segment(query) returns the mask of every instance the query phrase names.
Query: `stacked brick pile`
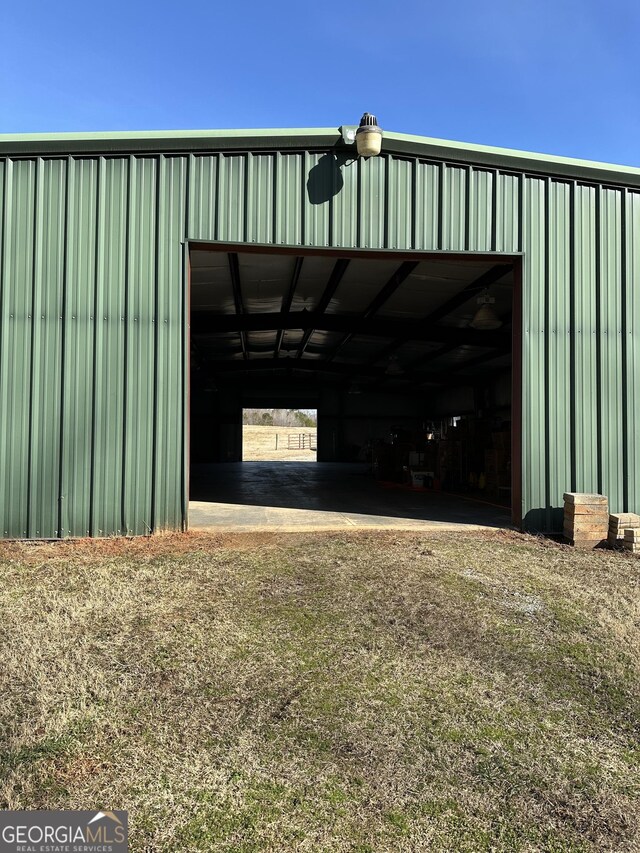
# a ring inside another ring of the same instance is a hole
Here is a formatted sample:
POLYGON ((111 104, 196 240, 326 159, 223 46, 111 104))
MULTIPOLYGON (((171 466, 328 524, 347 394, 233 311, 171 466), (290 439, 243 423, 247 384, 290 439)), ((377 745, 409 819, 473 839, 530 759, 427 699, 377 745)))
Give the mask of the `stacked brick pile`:
POLYGON ((611 547, 622 546, 624 541, 625 529, 640 529, 640 515, 632 513, 621 513, 617 514, 610 514, 609 519, 609 529, 608 542, 611 547))
POLYGON ((624 534, 624 548, 628 551, 640 554, 640 529, 630 528, 632 529, 625 529, 624 534))
POLYGON ((589 548, 594 548, 607 539, 609 526, 608 500, 606 496, 595 494, 573 493, 564 493, 564 536, 574 547, 589 548))

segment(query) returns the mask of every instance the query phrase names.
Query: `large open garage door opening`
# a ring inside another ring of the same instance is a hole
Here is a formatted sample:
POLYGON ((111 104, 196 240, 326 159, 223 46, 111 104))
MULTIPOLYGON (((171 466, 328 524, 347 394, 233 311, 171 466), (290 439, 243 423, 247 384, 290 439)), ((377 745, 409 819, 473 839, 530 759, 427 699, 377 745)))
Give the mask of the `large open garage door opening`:
POLYGON ((190 244, 190 527, 247 528, 419 527, 448 524, 503 526, 520 520, 520 258, 516 256, 313 250, 194 243, 190 244), (243 457, 243 416, 249 410, 317 410, 317 464, 253 462, 243 457))

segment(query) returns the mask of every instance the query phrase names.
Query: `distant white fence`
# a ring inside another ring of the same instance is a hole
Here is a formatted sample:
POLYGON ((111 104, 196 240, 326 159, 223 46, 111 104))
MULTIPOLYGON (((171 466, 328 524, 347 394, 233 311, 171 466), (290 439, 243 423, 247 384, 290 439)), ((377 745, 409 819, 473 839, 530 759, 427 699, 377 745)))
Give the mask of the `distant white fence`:
POLYGON ((304 450, 317 451, 317 437, 315 433, 301 433, 299 434, 292 434, 288 435, 288 450, 304 450))

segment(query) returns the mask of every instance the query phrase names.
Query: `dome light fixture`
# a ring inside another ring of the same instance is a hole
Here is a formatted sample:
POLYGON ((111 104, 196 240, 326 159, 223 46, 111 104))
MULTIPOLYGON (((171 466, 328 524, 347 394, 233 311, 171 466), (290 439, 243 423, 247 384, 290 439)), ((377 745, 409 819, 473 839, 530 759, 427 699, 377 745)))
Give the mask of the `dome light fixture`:
POLYGON ((501 327, 503 324, 493 307, 496 301, 494 297, 490 297, 487 293, 477 299, 478 307, 474 316, 469 325, 476 330, 485 331, 495 330, 501 327))
POLYGON ((365 157, 376 156, 380 154, 382 138, 382 131, 377 122, 377 118, 372 114, 365 112, 360 120, 360 124, 355 134, 355 139, 358 156, 365 157))

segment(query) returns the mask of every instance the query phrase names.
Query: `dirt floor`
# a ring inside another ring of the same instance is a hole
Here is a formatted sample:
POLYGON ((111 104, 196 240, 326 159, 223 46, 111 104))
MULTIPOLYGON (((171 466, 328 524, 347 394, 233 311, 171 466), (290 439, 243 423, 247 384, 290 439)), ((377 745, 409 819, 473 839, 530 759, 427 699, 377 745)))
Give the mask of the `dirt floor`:
POLYGON ((128 809, 133 853, 230 853, 256 851, 340 853, 514 853, 622 853, 640 850, 640 558, 620 552, 582 552, 542 539, 505 531, 466 534, 345 532, 338 534, 166 535, 148 539, 0 545, 0 809, 128 809))
POLYGON ((316 462, 316 428, 243 425, 243 461, 275 461, 316 462), (289 448, 290 438, 293 444, 300 435, 312 437, 314 450, 289 448))

